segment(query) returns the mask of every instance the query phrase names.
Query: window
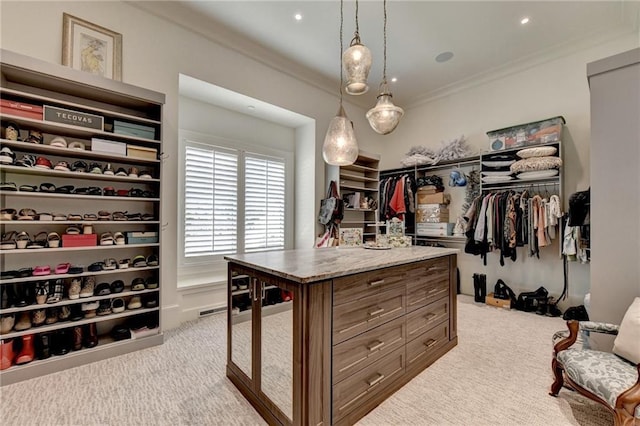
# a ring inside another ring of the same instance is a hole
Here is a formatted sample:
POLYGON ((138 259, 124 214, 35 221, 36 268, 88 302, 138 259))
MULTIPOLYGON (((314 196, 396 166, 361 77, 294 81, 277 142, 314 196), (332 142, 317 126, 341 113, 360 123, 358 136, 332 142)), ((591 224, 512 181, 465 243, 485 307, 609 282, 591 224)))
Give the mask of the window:
POLYGON ((286 225, 287 221, 287 162, 291 161, 292 153, 279 156, 253 152, 258 149, 233 149, 184 139, 184 187, 184 192, 182 265, 201 264, 222 259, 223 255, 229 254, 283 249, 287 247, 286 225))

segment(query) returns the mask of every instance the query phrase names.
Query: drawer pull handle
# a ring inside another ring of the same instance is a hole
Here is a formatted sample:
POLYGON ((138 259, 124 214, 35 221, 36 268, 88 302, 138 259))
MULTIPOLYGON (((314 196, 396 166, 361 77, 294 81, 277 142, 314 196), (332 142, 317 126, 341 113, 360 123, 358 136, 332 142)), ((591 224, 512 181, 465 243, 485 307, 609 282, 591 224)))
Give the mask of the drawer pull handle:
POLYGON ((376 378, 368 381, 369 387, 371 387, 377 384, 385 378, 386 377, 382 374, 378 374, 380 375, 376 378))
POLYGON ((426 315, 425 318, 427 321, 431 321, 433 318, 437 317, 437 314, 433 313, 430 313, 426 315))
POLYGON ((383 279, 379 279, 381 280, 374 281, 369 283, 369 286, 375 286, 379 285, 384 284, 385 280, 383 279))
POLYGON ((374 316, 380 314, 386 310, 383 308, 378 308, 378 309, 369 313, 369 316, 374 316))
POLYGON ((409 305, 413 305, 421 302, 427 299, 425 298, 427 297, 422 297, 422 298, 415 300, 411 301, 409 304, 409 305))
POLYGON ((381 341, 377 341, 376 344, 372 345, 373 346, 368 346, 368 350, 371 352, 376 350, 380 348, 385 345, 385 343, 381 341))
POLYGON ((431 339, 428 340, 428 341, 424 343, 425 346, 429 348, 433 346, 437 343, 437 340, 431 339))
POLYGON ((427 269, 428 272, 437 271, 442 271, 447 269, 445 267, 433 266, 427 269))

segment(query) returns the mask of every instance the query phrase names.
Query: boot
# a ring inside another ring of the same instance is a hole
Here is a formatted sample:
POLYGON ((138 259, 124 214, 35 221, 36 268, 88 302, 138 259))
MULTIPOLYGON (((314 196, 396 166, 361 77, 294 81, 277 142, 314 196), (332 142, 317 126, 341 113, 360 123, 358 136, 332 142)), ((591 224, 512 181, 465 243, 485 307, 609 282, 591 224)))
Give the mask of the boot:
POLYGON ((97 328, 95 323, 92 323, 85 326, 86 327, 83 333, 83 343, 86 348, 90 348, 95 347, 98 343, 97 328))
POLYGON ((51 341, 51 337, 50 333, 41 333, 37 335, 36 342, 36 355, 38 359, 46 359, 51 356, 50 345, 51 341))
POLYGON ((4 370, 12 366, 14 357, 13 344, 13 339, 7 339, 0 341, 0 370, 4 370))
POLYGON ((71 329, 67 328, 58 330, 53 336, 51 344, 52 351, 54 355, 65 355, 71 351, 72 343, 71 329))
POLYGON ((473 275, 474 296, 474 301, 478 303, 480 302, 480 291, 479 274, 475 273, 473 275))
POLYGON ((23 335, 22 338, 22 348, 20 352, 17 356, 15 360, 16 365, 20 365, 25 364, 31 362, 34 358, 35 354, 34 345, 34 335, 23 335))
POLYGON ((73 342, 73 350, 76 351, 82 349, 83 331, 81 326, 76 326, 74 327, 73 328, 72 334, 73 342))
POLYGON ((486 299, 487 292, 486 279, 486 275, 484 274, 480 274, 478 275, 479 287, 479 300, 477 300, 481 303, 485 303, 486 299))

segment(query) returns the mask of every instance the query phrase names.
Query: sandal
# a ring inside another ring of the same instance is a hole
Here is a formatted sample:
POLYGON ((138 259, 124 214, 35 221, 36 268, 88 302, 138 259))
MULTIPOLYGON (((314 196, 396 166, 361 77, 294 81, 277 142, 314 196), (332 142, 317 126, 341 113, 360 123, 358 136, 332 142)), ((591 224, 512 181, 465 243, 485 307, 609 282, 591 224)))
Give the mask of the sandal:
POLYGON ((119 262, 118 269, 128 269, 129 265, 130 259, 126 258, 125 259, 121 259, 119 262))
POLYGON ((34 220, 34 219, 37 214, 34 209, 27 208, 25 209, 21 209, 19 212, 18 216, 18 220, 34 220))
POLYGON ((78 235, 81 233, 80 228, 74 225, 66 228, 65 234, 70 235, 78 235))
POLYGON ((71 169, 72 171, 82 173, 87 172, 88 167, 86 163, 83 161, 75 161, 72 165, 71 169))
POLYGON ((140 267, 146 267, 147 265, 145 256, 141 255, 138 255, 134 257, 132 261, 132 266, 137 268, 140 267))
POLYGON ((47 243, 49 248, 59 248, 60 246, 60 235, 55 232, 50 232, 47 236, 47 243))
POLYGON ((15 238, 17 248, 19 249, 23 249, 27 247, 27 245, 30 241, 30 237, 28 233, 24 231, 20 231, 15 238))
POLYGON ((116 245, 125 245, 126 243, 124 234, 121 232, 115 232, 113 237, 116 245))
POLYGON ((102 246, 106 246, 113 245, 114 243, 113 235, 109 232, 104 232, 106 233, 101 234, 100 241, 100 245, 102 246))
POLYGON ((117 192, 117 196, 126 197, 130 196, 129 195, 129 191, 125 189, 118 189, 117 192))
POLYGON ((104 260, 104 270, 113 270, 117 269, 117 261, 113 258, 108 258, 104 260))
POLYGON ((28 243, 26 247, 26 248, 31 249, 38 249, 45 248, 47 244, 47 232, 43 231, 35 235, 33 240, 28 243))
POLYGON ((134 213, 130 214, 126 214, 127 220, 132 221, 139 221, 141 220, 141 216, 140 213, 134 213))
POLYGON ((74 186, 72 185, 66 185, 56 188, 54 192, 59 193, 70 194, 73 192, 74 188, 74 186))
POLYGON ((70 214, 67 216, 67 220, 72 221, 81 221, 82 219, 82 215, 78 214, 70 214))
POLYGON ((111 213, 103 210, 98 212, 98 220, 103 221, 107 221, 111 220, 111 213))
POLYGON ((67 216, 65 214, 59 213, 54 213, 52 214, 53 218, 53 221, 63 221, 67 220, 67 216))
POLYGON ((110 186, 103 188, 103 192, 104 196, 115 196, 116 194, 116 192, 114 188, 110 186))
POLYGON ((147 266, 158 266, 159 263, 157 255, 153 254, 152 254, 147 257, 146 262, 147 266))
POLYGON ((36 158, 34 155, 30 154, 24 154, 21 159, 17 160, 16 159, 15 165, 24 167, 33 168, 36 163, 36 158))
POLYGON ((41 192, 47 192, 52 193, 56 191, 56 187, 54 184, 50 183, 41 183, 39 188, 41 192))
POLYGON ((33 273, 33 276, 41 276, 50 275, 51 271, 51 269, 49 265, 43 265, 41 266, 35 266, 37 267, 33 269, 32 275, 33 273))
POLYGON ((66 171, 66 172, 70 171, 69 166, 69 164, 65 161, 60 161, 55 165, 54 170, 62 171, 66 171))
POLYGON ((92 213, 88 213, 83 215, 84 220, 91 221, 95 221, 98 219, 97 215, 92 213))
POLYGON ((150 172, 145 170, 140 172, 139 177, 141 179, 146 179, 144 180, 151 179, 152 179, 152 176, 150 172))
POLYGON ((118 211, 113 213, 113 220, 116 221, 126 221, 127 219, 126 212, 122 212, 118 211))
POLYGON ((80 274, 84 272, 84 267, 81 265, 71 265, 68 271, 69 274, 80 274))
POLYGON ((102 174, 102 167, 97 163, 92 163, 89 168, 89 173, 98 174, 102 174))
POLYGON ((44 157, 40 156, 41 157, 37 157, 35 165, 36 168, 40 168, 44 169, 49 170, 53 169, 53 165, 50 160, 44 157))
POLYGON ((139 198, 143 196, 144 191, 138 188, 131 188, 129 191, 128 195, 131 197, 134 197, 139 198))
POLYGON ((0 243, 0 249, 5 250, 16 249, 16 243, 15 238, 16 232, 14 231, 10 231, 2 235, 2 239, 0 243))
POLYGON ((70 263, 61 263, 56 266, 55 271, 56 274, 67 274, 71 265, 70 263))
POLYGON ((156 217, 152 214, 150 214, 146 213, 148 214, 143 214, 141 217, 142 221, 153 221, 155 218, 156 217))
POLYGON ((102 271, 104 266, 103 262, 93 262, 88 268, 87 267, 88 271, 93 272, 102 271))
POLYGON ((17 188, 15 183, 13 182, 4 182, 0 183, 0 190, 7 191, 17 191, 17 188))
POLYGON ((53 219, 53 215, 50 213, 40 213, 37 215, 37 219, 40 221, 52 221, 53 219))
POLYGON ((0 211, 0 220, 14 220, 16 214, 16 210, 11 208, 6 208, 1 210, 0 211))
POLYGON ((37 130, 29 130, 28 136, 24 140, 24 142, 26 142, 38 144, 43 144, 43 133, 37 130))
POLYGON ((68 144, 68 148, 71 149, 82 150, 86 150, 86 147, 84 143, 79 141, 73 141, 68 144))
POLYGON ((26 185, 22 185, 19 187, 19 191, 26 192, 36 192, 37 190, 37 186, 33 185, 28 185, 24 184, 26 185))

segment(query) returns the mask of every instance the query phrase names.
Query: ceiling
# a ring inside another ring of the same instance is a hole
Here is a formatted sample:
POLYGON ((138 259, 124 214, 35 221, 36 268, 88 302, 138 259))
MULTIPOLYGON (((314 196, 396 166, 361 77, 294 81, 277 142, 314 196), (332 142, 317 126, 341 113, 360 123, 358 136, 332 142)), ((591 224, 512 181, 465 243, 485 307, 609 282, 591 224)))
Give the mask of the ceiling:
MULTIPOLYGON (((624 33, 638 32, 640 1, 492 1, 405 1, 387 0, 387 77, 397 77, 398 81, 390 84, 396 104, 407 107, 463 83, 500 74, 519 65, 534 63, 550 56, 567 53, 581 44, 587 46, 624 33), (453 52, 453 59, 443 63, 436 62, 436 56, 444 52, 453 52), (519 23, 524 16, 531 20, 525 25, 519 23)), ((332 0, 320 1, 191 1, 171 2, 171 15, 176 19, 181 15, 206 19, 218 35, 223 35, 225 44, 262 57, 271 56, 271 63, 337 94, 340 74, 339 45, 340 1, 332 0), (299 22, 293 18, 297 12, 303 16, 299 22)), ((369 77, 369 92, 351 100, 361 105, 373 106, 382 75, 383 41, 383 1, 361 0, 359 4, 359 25, 362 42, 371 50, 374 62, 369 77)), ((346 49, 355 29, 355 1, 345 1, 343 38, 346 49)))

